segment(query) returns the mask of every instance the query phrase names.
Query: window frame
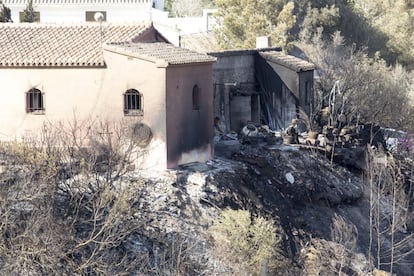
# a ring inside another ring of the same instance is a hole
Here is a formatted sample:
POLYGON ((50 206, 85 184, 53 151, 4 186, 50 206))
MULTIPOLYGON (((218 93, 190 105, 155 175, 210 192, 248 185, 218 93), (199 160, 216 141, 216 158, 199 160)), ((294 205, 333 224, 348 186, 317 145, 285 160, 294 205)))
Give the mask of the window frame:
POLYGON ((127 89, 123 94, 123 103, 124 115, 127 116, 142 116, 144 111, 143 106, 143 95, 137 89, 131 88, 132 89, 127 89))
POLYGON ((26 113, 31 114, 45 114, 45 108, 44 91, 43 93, 40 89, 34 88, 30 88, 26 93, 26 113))
POLYGON ((197 84, 193 86, 192 93, 192 110, 200 110, 200 90, 197 84))
POLYGON ((311 97, 312 93, 311 81, 307 80, 305 82, 305 104, 307 104, 307 105, 312 103, 311 97))

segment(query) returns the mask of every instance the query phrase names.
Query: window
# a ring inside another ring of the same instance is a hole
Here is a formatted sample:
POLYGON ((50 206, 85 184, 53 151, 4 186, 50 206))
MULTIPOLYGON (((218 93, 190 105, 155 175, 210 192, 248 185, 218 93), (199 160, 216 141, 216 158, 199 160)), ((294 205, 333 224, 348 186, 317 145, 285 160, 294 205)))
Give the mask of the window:
POLYGON ((192 92, 192 102, 193 110, 199 110, 200 108, 199 91, 199 89, 197 85, 194 85, 192 92))
POLYGON ((305 84, 305 104, 309 104, 311 103, 312 91, 311 83, 310 81, 306 81, 305 84))
POLYGON ((143 115, 142 100, 142 95, 135 89, 128 89, 124 94, 124 114, 133 116, 134 115, 143 115))
POLYGON ((26 93, 26 111, 27 113, 31 113, 44 114, 44 103, 43 96, 42 92, 39 89, 33 88, 26 93))
POLYGON ((85 14, 85 21, 88 22, 94 22, 98 21, 96 17, 95 18, 95 14, 100 13, 103 17, 101 21, 105 22, 107 17, 106 11, 86 11, 85 14))

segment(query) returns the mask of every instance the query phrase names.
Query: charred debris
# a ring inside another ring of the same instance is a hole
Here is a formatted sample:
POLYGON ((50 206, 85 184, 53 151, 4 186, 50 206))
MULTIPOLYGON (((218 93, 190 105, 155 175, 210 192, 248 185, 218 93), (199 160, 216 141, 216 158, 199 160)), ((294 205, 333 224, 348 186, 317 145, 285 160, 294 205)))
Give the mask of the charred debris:
POLYGON ((216 155, 229 158, 241 148, 239 147, 248 146, 264 149, 270 151, 274 150, 283 145, 313 152, 325 157, 328 162, 339 164, 351 170, 361 171, 365 169, 365 165, 366 151, 367 147, 385 155, 388 152, 402 156, 409 155, 412 149, 404 144, 411 144, 407 134, 395 130, 385 129, 373 124, 363 124, 355 126, 337 126, 337 127, 326 125, 315 130, 302 131, 307 128, 304 123, 299 119, 293 119, 291 124, 287 129, 280 131, 271 130, 268 126, 249 123, 245 125, 237 135, 235 134, 224 135, 216 140, 216 155), (405 138, 395 138, 400 136, 405 138))

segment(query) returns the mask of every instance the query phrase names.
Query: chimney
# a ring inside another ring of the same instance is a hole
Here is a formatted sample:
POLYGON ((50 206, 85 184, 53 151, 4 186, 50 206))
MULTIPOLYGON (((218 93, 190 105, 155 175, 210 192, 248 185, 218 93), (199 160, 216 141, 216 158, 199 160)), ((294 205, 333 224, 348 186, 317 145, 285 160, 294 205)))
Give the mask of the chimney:
POLYGON ((267 48, 269 48, 271 44, 270 37, 268 36, 259 36, 261 37, 256 37, 256 49, 267 48))

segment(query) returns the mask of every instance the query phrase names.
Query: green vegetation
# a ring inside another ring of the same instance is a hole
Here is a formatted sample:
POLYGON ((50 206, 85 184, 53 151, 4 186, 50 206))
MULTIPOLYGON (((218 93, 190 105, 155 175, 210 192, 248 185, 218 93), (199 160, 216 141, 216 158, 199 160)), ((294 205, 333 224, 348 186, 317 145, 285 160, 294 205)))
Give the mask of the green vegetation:
POLYGON ((291 41, 306 40, 310 41, 315 34, 322 32, 324 40, 329 39, 334 33, 339 31, 344 38, 346 45, 352 45, 359 49, 366 48, 368 53, 372 58, 378 51, 388 64, 399 63, 412 69, 414 61, 414 51, 411 46, 414 41, 413 31, 414 27, 414 6, 411 1, 404 0, 384 1, 377 1, 357 0, 353 1, 343 0, 339 1, 329 0, 296 1, 274 0, 259 1, 255 0, 234 0, 228 1, 216 0, 216 6, 218 10, 217 17, 222 23, 217 30, 217 35, 221 46, 226 49, 233 48, 254 48, 254 38, 258 36, 271 36, 273 46, 287 47, 291 41))
POLYGON ((165 10, 169 12, 170 12, 170 16, 177 17, 182 17, 201 16, 202 14, 202 10, 206 8, 211 8, 214 4, 214 0, 166 0, 165 3, 165 10))
POLYGON ((21 17, 21 22, 32 23, 38 21, 38 18, 36 18, 36 13, 33 6, 33 0, 29 0, 25 8, 21 17))
POLYGON ((0 1, 0 22, 4 23, 7 22, 12 22, 11 17, 11 13, 10 8, 9 8, 3 4, 1 0, 0 1))
POLYGON ((311 42, 302 41, 297 44, 310 60, 318 65, 318 69, 322 76, 315 84, 315 109, 319 110, 327 106, 330 95, 334 85, 337 91, 335 105, 337 114, 342 113, 347 117, 349 123, 373 123, 386 127, 390 127, 409 131, 414 129, 414 122, 413 117, 414 111, 413 104, 410 98, 414 84, 411 72, 407 71, 402 65, 388 66, 384 60, 377 56, 372 58, 365 52, 346 45, 342 36, 337 32, 329 39, 324 40, 321 31, 313 37, 311 42))
POLYGON ((345 45, 354 45, 359 50, 366 48, 367 53, 372 57, 379 53, 381 58, 384 58, 388 64, 392 64, 399 63, 413 70, 414 54, 411 46, 413 42, 414 20, 414 8, 410 1, 403 0, 385 1, 369 1, 365 0, 343 1, 326 0, 324 1, 312 1, 307 5, 298 5, 297 9, 299 14, 298 27, 299 32, 291 34, 297 39, 297 33, 303 39, 310 41, 315 34, 318 34, 318 29, 322 29, 323 39, 329 39, 335 32, 339 31, 344 38, 345 45))
POLYGON ((344 0, 323 0, 301 1, 273 0, 260 1, 256 0, 216 0, 216 5, 218 9, 217 17, 222 24, 217 30, 220 46, 226 49, 231 48, 254 48, 254 38, 258 36, 270 36, 272 40, 272 46, 288 47, 290 42, 299 40, 311 42, 313 37, 321 33, 324 40, 329 39, 334 33, 339 31, 344 38, 345 45, 355 46, 357 50, 366 49, 368 54, 372 57, 377 53, 390 64, 399 63, 412 69, 414 65, 414 51, 411 46, 414 41, 414 6, 412 1, 404 0, 380 1, 356 0, 352 1, 344 0))
POLYGON ((270 36, 273 45, 287 47, 292 40, 289 33, 295 24, 296 18, 293 13, 295 4, 291 1, 284 3, 286 1, 272 0, 261 1, 253 0, 216 0, 216 4, 218 9, 217 16, 220 26, 216 31, 219 45, 224 49, 234 49, 255 48, 256 37, 261 36, 270 36))
POLYGON ((259 272, 264 269, 269 271, 272 276, 279 270, 290 264, 289 259, 283 256, 281 248, 282 236, 281 231, 273 220, 268 220, 260 216, 252 218, 251 212, 244 210, 234 210, 228 209, 223 212, 221 217, 210 229, 215 241, 215 250, 224 260, 230 264, 238 264, 240 267, 234 267, 233 273, 238 274, 242 274, 247 271, 250 275, 259 275, 259 272))

